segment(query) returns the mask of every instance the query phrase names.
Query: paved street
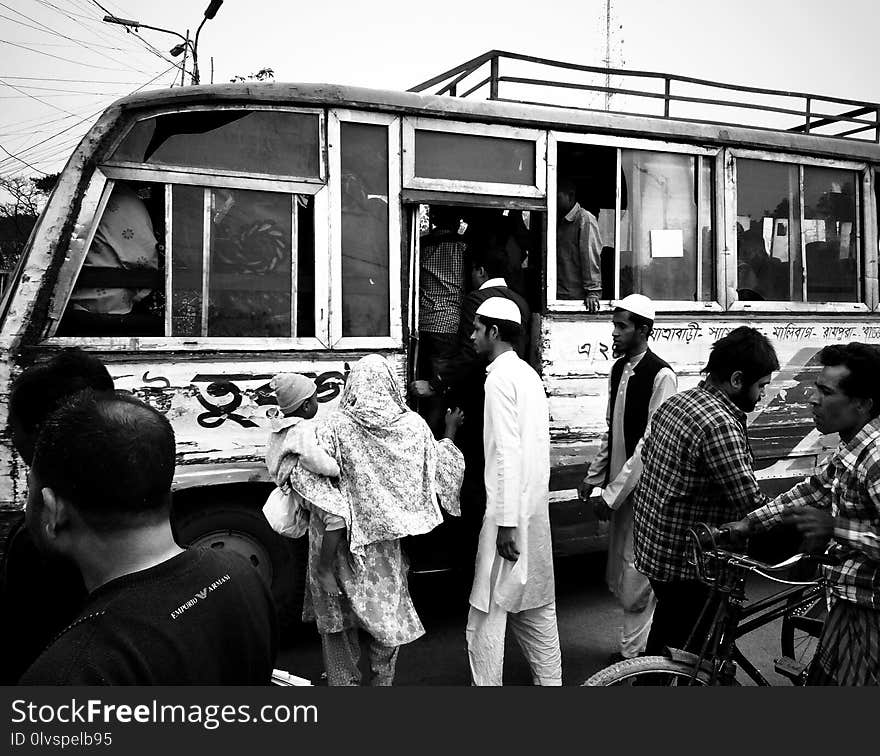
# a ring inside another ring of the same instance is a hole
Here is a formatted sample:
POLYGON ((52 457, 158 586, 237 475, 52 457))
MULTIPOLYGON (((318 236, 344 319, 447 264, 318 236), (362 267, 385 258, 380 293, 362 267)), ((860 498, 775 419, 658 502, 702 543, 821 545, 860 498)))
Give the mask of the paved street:
MULTIPOLYGON (((614 650, 618 631, 618 616, 613 598, 603 584, 604 554, 558 559, 556 567, 558 621, 562 652, 564 685, 576 685, 604 666, 607 659, 614 650)), ((411 585, 415 603, 426 629, 426 636, 401 649, 395 682, 399 685, 469 685, 469 679, 464 636, 467 608, 468 587, 453 576, 443 574, 413 575, 411 585)), ((284 649, 278 664, 282 668, 320 684, 322 669, 320 643, 313 626, 308 626, 284 649)), ((789 684, 773 671, 773 658, 779 655, 779 621, 742 639, 741 649, 774 684, 789 684)), ((512 638, 508 637, 505 665, 505 684, 528 685, 531 680, 527 664, 512 638)), ((748 598, 757 598, 770 592, 764 581, 756 580, 749 585, 748 598)), ((739 674, 742 684, 751 683, 744 675, 739 674)))

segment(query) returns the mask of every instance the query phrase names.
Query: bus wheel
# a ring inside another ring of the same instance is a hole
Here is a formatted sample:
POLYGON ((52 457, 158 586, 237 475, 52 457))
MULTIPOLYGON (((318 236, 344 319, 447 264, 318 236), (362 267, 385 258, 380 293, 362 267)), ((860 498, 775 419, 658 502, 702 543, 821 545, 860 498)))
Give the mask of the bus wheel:
POLYGON ((175 519, 175 537, 180 545, 192 548, 209 548, 238 554, 247 559, 270 588, 276 605, 282 636, 289 636, 300 624, 305 585, 307 547, 307 538, 289 539, 275 533, 268 524, 260 509, 219 501, 211 507, 195 508, 178 513, 175 519))

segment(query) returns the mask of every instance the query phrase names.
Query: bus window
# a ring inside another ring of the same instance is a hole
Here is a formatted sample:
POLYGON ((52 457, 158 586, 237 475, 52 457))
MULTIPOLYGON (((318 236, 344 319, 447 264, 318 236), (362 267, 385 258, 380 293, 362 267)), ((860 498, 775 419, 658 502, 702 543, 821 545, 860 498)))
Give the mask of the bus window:
POLYGON ((807 301, 858 301, 858 263, 855 186, 859 180, 858 174, 850 171, 804 166, 804 240, 806 247, 807 301))
POLYGON ((557 147, 557 160, 558 168, 556 192, 557 204, 556 298, 560 300, 584 300, 586 279, 601 291, 601 297, 607 299, 614 298, 615 205, 617 150, 609 147, 560 142, 557 147), (588 241, 591 271, 585 275, 583 265, 576 252, 584 230, 588 233, 595 233, 596 238, 588 241), (573 207, 575 201, 580 209, 573 207))
POLYGON ((857 172, 830 168, 737 159, 737 291, 740 299, 787 301, 810 302, 859 301, 858 278, 858 252, 856 218, 856 188, 859 177, 857 172), (800 192, 801 170, 803 185, 803 197, 800 192), (801 205, 803 209, 803 226, 801 226, 801 205))
POLYGON ((388 127, 344 121, 341 126, 342 200, 341 204, 342 280, 342 336, 390 336, 388 150, 388 127))
POLYGON ((318 178, 320 174, 320 134, 318 114, 275 111, 212 110, 167 114, 139 121, 125 137, 110 159, 114 162, 144 164, 155 166, 175 166, 268 175, 318 178))
POLYGON ((711 208, 712 163, 693 155, 664 152, 638 151, 624 149, 621 156, 622 174, 629 197, 629 212, 621 212, 620 235, 620 297, 636 291, 658 301, 704 301, 712 298, 712 261, 713 256, 711 208), (698 186, 702 188, 700 197, 697 190, 698 186))
POLYGON ((420 178, 512 184, 532 185, 536 184, 536 143, 532 140, 506 138, 420 129, 415 129, 415 176, 420 178))
POLYGON ((125 182, 114 186, 57 335, 97 336, 252 337, 314 337, 314 215, 313 198, 284 193, 178 185, 150 185, 153 206, 151 212, 125 182), (166 238, 168 245, 163 254, 144 261, 139 238, 146 238, 149 218, 154 226, 165 217, 164 197, 170 197, 171 227, 166 235, 160 227, 153 238, 166 238), (165 327, 165 262, 170 270, 171 312, 165 327), (143 291, 146 272, 152 273, 151 289, 143 291), (103 277, 93 282, 97 273, 103 277))
POLYGON ((164 316, 164 257, 160 240, 164 234, 164 187, 159 184, 120 183, 114 185, 105 206, 59 329, 59 335, 100 336, 131 336, 162 335, 164 316))

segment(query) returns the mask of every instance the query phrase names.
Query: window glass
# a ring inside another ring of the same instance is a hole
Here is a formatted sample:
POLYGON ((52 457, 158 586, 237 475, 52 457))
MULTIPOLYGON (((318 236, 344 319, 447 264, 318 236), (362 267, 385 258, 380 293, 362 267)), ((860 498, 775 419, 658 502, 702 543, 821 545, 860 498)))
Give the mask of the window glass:
POLYGON ((222 189, 210 191, 210 260, 208 324, 208 336, 254 336, 283 337, 291 335, 292 211, 292 195, 263 192, 222 189))
POLYGON ((156 184, 127 182, 117 182, 113 187, 95 232, 58 331, 58 335, 101 336, 141 336, 162 335, 164 331, 164 245, 164 186, 156 184))
POLYGON ((172 280, 172 336, 201 336, 202 328, 203 242, 204 199, 205 191, 202 187, 175 185, 172 189, 172 254, 171 258, 172 280))
POLYGON ((713 158, 703 157, 702 162, 700 216, 699 221, 698 232, 701 236, 702 258, 702 269, 700 294, 697 299, 701 301, 711 301, 716 299, 715 290, 715 238, 713 221, 715 216, 714 191, 715 171, 713 158))
POLYGON ((217 110, 169 114, 143 120, 135 125, 112 156, 112 160, 168 166, 192 167, 248 173, 318 178, 320 161, 319 120, 318 115, 275 111, 229 111, 217 110))
POLYGON ((856 183, 859 175, 853 171, 804 166, 804 225, 803 232, 806 255, 807 283, 807 297, 809 301, 859 301, 858 288, 856 206, 856 183))
POLYGON ((415 176, 425 178, 516 184, 532 186, 536 184, 536 146, 534 141, 451 133, 429 130, 415 130, 415 176))
POLYGON ((342 333, 345 337, 390 335, 389 242, 388 151, 388 129, 384 126, 343 122, 341 126, 341 158, 342 180, 341 192, 342 300, 342 333))
MULTIPOLYGON (((629 209, 621 216, 620 262, 620 295, 637 292, 656 300, 694 301, 700 298, 702 286, 697 284, 697 227, 696 158, 688 155, 659 152, 622 150, 622 171, 629 200, 629 209)), ((705 225, 711 235, 711 215, 700 218, 701 232, 705 225)), ((711 244, 704 252, 704 260, 711 255, 711 244)))
POLYGON ((737 293, 739 300, 803 301, 803 271, 800 240, 799 177, 798 166, 780 163, 743 159, 738 159, 736 164, 737 184, 737 293))

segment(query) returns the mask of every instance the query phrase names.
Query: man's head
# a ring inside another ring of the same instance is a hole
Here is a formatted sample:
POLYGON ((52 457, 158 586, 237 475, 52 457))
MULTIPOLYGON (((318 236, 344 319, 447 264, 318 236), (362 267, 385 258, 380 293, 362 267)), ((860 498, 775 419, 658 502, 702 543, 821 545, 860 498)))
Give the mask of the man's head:
POLYGON ((560 221, 573 208, 576 203, 576 184, 572 179, 565 177, 560 177, 557 183, 557 221, 560 221))
POLYGON ((508 259, 504 249, 497 245, 486 247, 479 247, 473 250, 470 257, 471 269, 471 281, 473 289, 477 289, 490 279, 507 277, 508 259))
POLYGON ((612 337, 614 357, 637 354, 643 352, 654 324, 655 312, 653 303, 648 297, 638 294, 632 294, 615 303, 615 307, 612 318, 613 330, 612 337))
POLYGON ((41 427, 49 415, 53 412, 69 397, 85 389, 91 389, 97 392, 113 392, 113 381, 106 367, 96 358, 78 349, 69 349, 58 354, 47 363, 33 366, 21 373, 12 384, 9 401, 9 421, 13 444, 26 463, 30 465, 33 459, 34 447, 41 427))
POLYGON ((461 213, 458 208, 450 206, 432 205, 430 208, 430 220, 436 229, 443 231, 453 232, 457 232, 460 224, 460 219, 461 213))
POLYGON ((45 421, 37 442, 29 482, 26 520, 35 542, 49 552, 74 558, 92 534, 106 539, 168 522, 171 484, 175 466, 175 442, 172 427, 163 415, 129 394, 101 395, 87 389, 71 398, 45 421))
POLYGON ((502 352, 514 348, 519 343, 522 334, 521 313, 515 302, 504 297, 489 297, 477 309, 474 324, 474 330, 471 336, 475 351, 479 354, 488 356, 492 359, 502 352))
POLYGON ((842 439, 849 440, 868 422, 880 414, 880 349, 863 343, 854 342, 846 345, 833 345, 823 348, 818 356, 823 368, 816 381, 810 400, 813 416, 817 429, 823 433, 839 433, 842 439))
POLYGON ((746 412, 752 411, 761 399, 774 371, 780 368, 774 348, 766 337, 754 328, 740 326, 713 344, 708 362, 703 371, 709 375, 713 383, 722 389, 739 408, 746 412))

